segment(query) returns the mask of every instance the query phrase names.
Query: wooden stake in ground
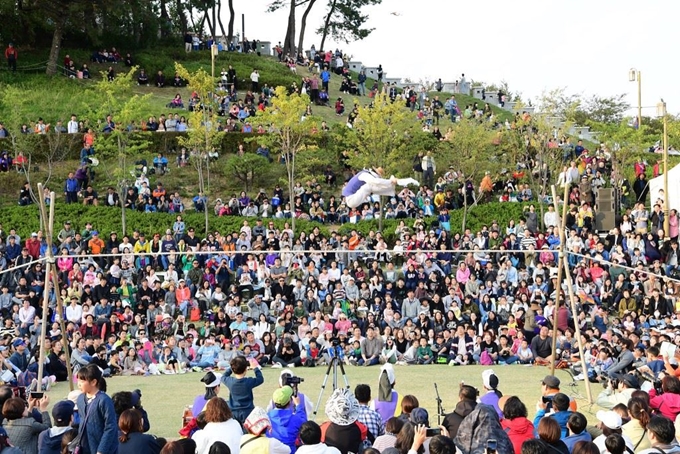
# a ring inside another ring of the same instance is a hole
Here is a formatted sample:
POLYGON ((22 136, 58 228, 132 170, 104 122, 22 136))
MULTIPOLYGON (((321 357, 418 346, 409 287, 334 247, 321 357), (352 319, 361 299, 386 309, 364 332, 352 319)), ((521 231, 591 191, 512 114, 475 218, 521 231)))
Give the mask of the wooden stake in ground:
MULTIPOLYGON (((52 269, 55 263, 54 255, 52 249, 52 238, 54 218, 54 208, 55 192, 50 192, 50 209, 48 218, 43 191, 43 186, 40 182, 38 185, 38 194, 40 211, 43 222, 43 228, 47 245, 45 261, 45 283, 43 291, 42 321, 41 332, 39 340, 39 362, 38 375, 37 379, 38 383, 36 391, 41 392, 42 382, 44 371, 44 366, 46 353, 45 348, 45 339, 47 334, 47 330, 49 302, 49 286, 52 276, 52 269)), ((54 291, 58 294, 58 287, 55 285, 54 291)))

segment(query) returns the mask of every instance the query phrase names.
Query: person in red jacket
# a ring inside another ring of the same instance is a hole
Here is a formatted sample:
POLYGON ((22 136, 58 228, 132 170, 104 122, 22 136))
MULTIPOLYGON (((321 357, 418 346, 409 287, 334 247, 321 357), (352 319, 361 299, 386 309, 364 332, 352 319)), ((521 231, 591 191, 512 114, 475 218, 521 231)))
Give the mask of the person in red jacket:
POLYGON ((534 438, 534 427, 531 421, 527 417, 528 413, 525 405, 517 396, 505 396, 500 399, 499 404, 503 411, 503 418, 501 422, 502 427, 508 435, 516 453, 520 453, 523 441, 534 438))
POLYGON ((16 49, 11 42, 5 51, 5 56, 8 64, 8 68, 14 72, 16 72, 16 65, 18 54, 16 49))

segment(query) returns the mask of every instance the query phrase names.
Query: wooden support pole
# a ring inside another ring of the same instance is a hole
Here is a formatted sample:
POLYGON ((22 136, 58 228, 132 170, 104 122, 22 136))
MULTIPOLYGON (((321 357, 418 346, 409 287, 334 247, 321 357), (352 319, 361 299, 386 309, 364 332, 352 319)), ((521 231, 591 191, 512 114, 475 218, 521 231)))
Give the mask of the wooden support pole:
MULTIPOLYGON (((52 276, 52 272, 55 262, 54 256, 52 250, 52 238, 54 218, 54 208, 55 192, 50 192, 50 207, 48 216, 43 193, 43 186, 40 182, 38 185, 38 196, 41 215, 47 247, 45 265, 45 283, 43 291, 42 320, 41 331, 39 341, 39 355, 38 374, 37 379, 38 383, 36 391, 40 392, 42 388, 42 381, 44 373, 44 366, 46 354, 45 347, 45 340, 47 333, 47 329, 49 302, 49 286, 52 276)), ((58 289, 55 285, 54 292, 58 294, 58 289)))

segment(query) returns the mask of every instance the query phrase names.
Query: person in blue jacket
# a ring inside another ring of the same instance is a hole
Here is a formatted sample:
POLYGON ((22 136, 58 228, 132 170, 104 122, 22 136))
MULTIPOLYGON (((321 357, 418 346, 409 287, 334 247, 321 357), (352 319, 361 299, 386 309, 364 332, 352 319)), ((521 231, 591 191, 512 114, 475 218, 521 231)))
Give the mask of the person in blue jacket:
POLYGON ((230 392, 228 403, 234 418, 242 425, 255 407, 254 402, 253 389, 263 384, 264 380, 259 364, 254 360, 248 361, 244 356, 237 356, 230 361, 230 367, 227 368, 222 378, 222 382, 227 386, 230 392), (255 377, 246 377, 249 364, 254 371, 255 377))
MULTIPOLYGON (((561 438, 563 439, 569 435, 569 430, 567 426, 567 422, 572 414, 570 410, 570 399, 565 393, 556 393, 552 400, 552 412, 546 412, 545 407, 539 409, 533 422, 536 429, 539 423, 542 418, 548 416, 553 418, 559 423, 561 431, 561 438)), ((542 405, 546 405, 543 402, 542 405)))
POLYGON ((291 448, 291 453, 296 453, 296 441, 300 428, 307 420, 307 416, 304 405, 294 391, 292 387, 286 385, 274 391, 272 399, 274 403, 274 407, 268 414, 271 424, 270 437, 275 438, 291 448), (291 399, 296 406, 292 409, 288 408, 291 399))
POLYGON ((77 406, 81 422, 79 428, 81 454, 118 454, 118 423, 112 399, 106 393, 106 383, 99 368, 92 363, 78 370, 77 376, 78 386, 82 393, 77 400, 77 406))

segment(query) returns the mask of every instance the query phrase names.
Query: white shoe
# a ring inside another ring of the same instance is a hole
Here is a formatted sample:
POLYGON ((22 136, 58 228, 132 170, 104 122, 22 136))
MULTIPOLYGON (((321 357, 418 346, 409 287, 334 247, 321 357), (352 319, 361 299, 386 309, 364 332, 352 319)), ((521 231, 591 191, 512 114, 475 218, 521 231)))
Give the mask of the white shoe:
POLYGON ((296 367, 294 363, 291 363, 290 365, 289 363, 287 367, 291 368, 295 368, 296 367))
POLYGON ((583 373, 582 373, 575 376, 574 375, 574 380, 577 381, 583 381, 585 379, 583 373))
POLYGON ((450 360, 448 363, 448 365, 453 367, 456 364, 454 360, 450 360))
POLYGON ((279 363, 275 363, 270 367, 277 369, 281 369, 283 366, 279 363))
POLYGON ((170 370, 166 370, 165 369, 164 374, 168 375, 172 374, 172 371, 170 370))

